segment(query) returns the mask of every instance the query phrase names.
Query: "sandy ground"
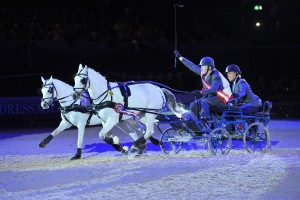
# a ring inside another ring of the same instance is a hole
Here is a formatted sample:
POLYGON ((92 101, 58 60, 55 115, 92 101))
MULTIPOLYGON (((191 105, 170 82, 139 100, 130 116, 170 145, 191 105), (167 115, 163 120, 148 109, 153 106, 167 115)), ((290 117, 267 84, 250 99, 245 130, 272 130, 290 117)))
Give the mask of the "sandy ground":
MULTIPOLYGON (((215 156, 210 154, 205 143, 186 143, 183 149, 178 154, 168 155, 164 154, 159 147, 148 143, 146 152, 140 158, 132 155, 122 155, 106 144, 97 137, 101 126, 86 128, 82 159, 74 161, 69 160, 76 152, 77 130, 73 128, 63 132, 55 138, 43 149, 37 146, 46 136, 50 134, 54 127, 29 129, 12 129, 2 130, 0 136, 0 200, 31 199, 74 199, 166 199, 262 199, 270 199, 275 200, 280 199, 296 200, 300 199, 300 120, 272 120, 269 124, 269 130, 271 134, 271 149, 266 153, 249 153, 236 142, 229 154, 224 156, 215 156)), ((132 141, 129 136, 114 130, 115 134, 119 136, 123 145, 132 146, 132 141)), ((157 130, 154 136, 159 139, 161 133, 157 130)))

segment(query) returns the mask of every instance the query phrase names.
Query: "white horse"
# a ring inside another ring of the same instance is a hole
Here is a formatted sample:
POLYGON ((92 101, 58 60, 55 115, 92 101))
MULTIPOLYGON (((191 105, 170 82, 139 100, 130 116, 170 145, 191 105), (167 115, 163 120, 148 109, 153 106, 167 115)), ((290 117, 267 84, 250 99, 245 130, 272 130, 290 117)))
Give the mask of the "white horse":
MULTIPOLYGON (((105 77, 93 69, 86 66, 84 67, 80 64, 77 72, 74 78, 75 83, 74 88, 74 92, 72 93, 73 99, 78 99, 87 89, 93 101, 93 104, 98 111, 98 115, 102 122, 103 127, 99 134, 100 139, 112 145, 118 152, 124 152, 123 148, 118 144, 115 143, 109 136, 109 131, 122 120, 135 119, 139 124, 139 121, 146 126, 145 134, 136 141, 134 143, 131 150, 137 149, 142 153, 146 147, 146 140, 151 138, 154 132, 155 118, 162 110, 166 104, 166 98, 162 89, 167 90, 150 83, 138 83, 130 82, 124 83, 108 82, 105 77)), ((173 97, 172 101, 175 102, 174 94, 169 97, 173 97)))
MULTIPOLYGON (((70 160, 81 159, 81 152, 83 141, 85 127, 88 125, 100 125, 102 121, 92 109, 87 104, 81 105, 82 101, 87 99, 79 99, 74 101, 71 95, 73 87, 66 83, 52 77, 46 81, 42 76, 41 79, 43 84, 41 90, 43 97, 42 96, 41 107, 44 109, 48 109, 55 99, 60 103, 61 115, 62 120, 57 128, 39 144, 39 147, 43 148, 56 136, 63 131, 73 126, 76 126, 78 130, 77 151, 76 155, 70 160)), ((135 142, 138 138, 137 133, 133 129, 128 123, 122 122, 117 125, 122 131, 130 135, 135 142)), ((113 136, 111 132, 111 139, 117 144, 119 143, 119 139, 117 136, 113 136)))

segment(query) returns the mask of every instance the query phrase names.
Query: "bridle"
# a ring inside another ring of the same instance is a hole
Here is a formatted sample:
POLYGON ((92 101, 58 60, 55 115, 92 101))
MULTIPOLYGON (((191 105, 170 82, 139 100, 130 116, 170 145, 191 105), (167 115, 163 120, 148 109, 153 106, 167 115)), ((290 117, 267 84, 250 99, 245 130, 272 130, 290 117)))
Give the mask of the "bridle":
POLYGON ((80 72, 84 69, 80 70, 81 71, 77 73, 73 76, 75 77, 77 76, 81 78, 80 82, 82 83, 83 87, 73 87, 73 91, 80 96, 90 87, 90 81, 88 75, 88 70, 86 73, 82 73, 80 72), (77 90, 79 89, 80 91, 78 92, 77 90))
MULTIPOLYGON (((42 98, 41 101, 42 102, 49 106, 53 104, 53 101, 59 101, 71 96, 72 95, 68 95, 64 97, 59 98, 59 99, 57 98, 58 94, 57 90, 54 84, 53 85, 53 81, 52 83, 47 83, 47 81, 45 81, 45 82, 40 90, 41 94, 42 88, 46 87, 45 88, 49 87, 48 88, 47 92, 51 94, 51 97, 42 98), (45 101, 48 100, 49 100, 49 102, 45 101)), ((64 102, 60 102, 60 103, 64 103, 68 101, 62 101, 64 102)), ((76 102, 75 100, 72 104, 76 102)))
MULTIPOLYGON (((73 91, 77 94, 78 94, 79 97, 82 96, 86 98, 84 95, 82 95, 90 86, 90 80, 88 75, 88 71, 85 72, 87 73, 81 73, 83 69, 81 69, 80 72, 76 73, 73 77, 75 77, 77 76, 81 78, 80 82, 82 83, 83 87, 73 87, 73 91), (80 90, 79 92, 76 90, 80 90)), ((92 102, 93 101, 100 99, 102 96, 106 95, 101 102, 105 99, 108 94, 108 91, 112 91, 110 90, 114 88, 110 88, 109 83, 108 81, 108 83, 109 89, 108 89, 97 97, 98 98, 93 99, 91 98, 92 102)), ((116 87, 118 87, 117 85, 116 87)))
POLYGON ((43 87, 44 88, 47 88, 48 86, 48 88, 47 92, 51 94, 51 97, 42 98, 41 101, 42 102, 48 105, 49 108, 51 104, 52 106, 53 101, 57 99, 58 94, 56 88, 53 83, 47 83, 47 81, 45 81, 45 85, 44 83, 42 87, 40 90, 41 92, 43 87), (48 100, 50 101, 45 101, 48 100))

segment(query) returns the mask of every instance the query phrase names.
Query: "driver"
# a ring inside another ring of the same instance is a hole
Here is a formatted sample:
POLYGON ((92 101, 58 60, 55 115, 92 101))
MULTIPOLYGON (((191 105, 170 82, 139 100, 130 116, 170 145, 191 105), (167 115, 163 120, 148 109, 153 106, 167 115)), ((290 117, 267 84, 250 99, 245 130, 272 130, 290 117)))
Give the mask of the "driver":
POLYGON ((224 109, 231 95, 230 85, 228 81, 215 67, 214 60, 210 57, 203 57, 200 61, 199 65, 196 65, 184 57, 181 56, 177 50, 174 50, 175 57, 179 59, 185 66, 196 74, 201 77, 203 87, 202 90, 192 91, 202 97, 193 101, 190 105, 190 110, 200 119, 200 123, 205 123, 211 118, 210 113, 210 108, 220 109, 224 109), (199 115, 198 113, 199 109, 200 111, 199 115))

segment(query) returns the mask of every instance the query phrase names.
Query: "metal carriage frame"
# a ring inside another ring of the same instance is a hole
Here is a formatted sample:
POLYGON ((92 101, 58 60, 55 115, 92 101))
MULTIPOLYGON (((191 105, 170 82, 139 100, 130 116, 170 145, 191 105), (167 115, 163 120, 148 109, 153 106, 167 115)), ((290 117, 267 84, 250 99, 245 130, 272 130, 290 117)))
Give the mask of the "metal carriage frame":
POLYGON ((242 140, 245 148, 248 152, 253 153, 257 151, 266 152, 270 147, 270 134, 268 128, 268 124, 270 120, 270 112, 272 107, 272 103, 266 100, 263 104, 263 108, 261 112, 258 112, 252 115, 244 115, 242 111, 239 108, 229 107, 223 111, 217 110, 212 111, 212 119, 202 125, 195 117, 187 121, 174 115, 166 115, 159 121, 169 123, 170 127, 164 130, 160 127, 161 123, 158 123, 157 127, 161 133, 160 144, 161 150, 166 154, 174 153, 175 154, 179 153, 184 142, 204 142, 212 154, 217 155, 225 155, 229 153, 232 147, 232 140, 242 140))

